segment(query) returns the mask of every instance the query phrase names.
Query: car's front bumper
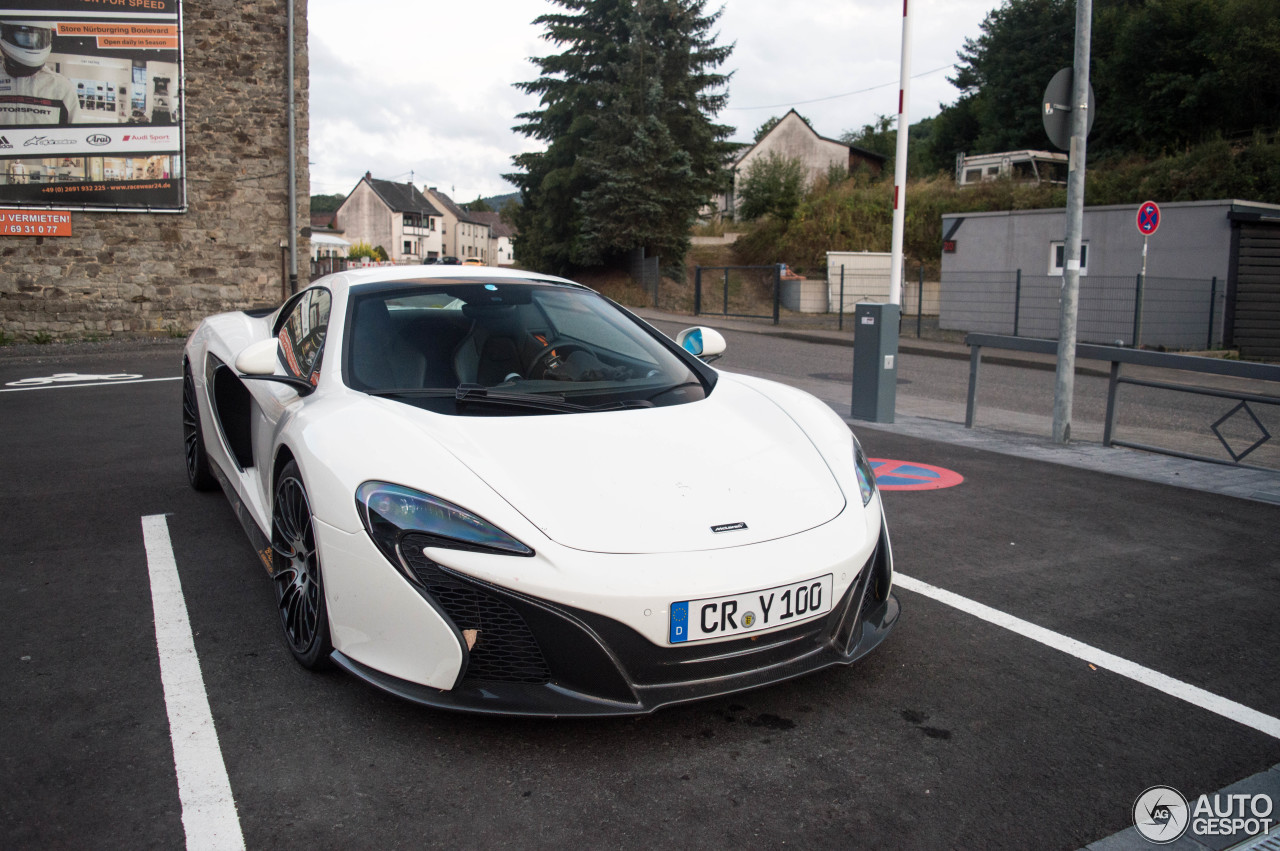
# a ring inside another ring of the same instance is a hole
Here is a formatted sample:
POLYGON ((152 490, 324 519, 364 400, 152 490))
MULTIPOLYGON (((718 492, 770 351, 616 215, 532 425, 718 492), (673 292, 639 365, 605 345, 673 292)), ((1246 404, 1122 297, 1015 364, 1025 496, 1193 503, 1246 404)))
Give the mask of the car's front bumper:
POLYGON ((468 652, 455 687, 444 691, 389 675, 335 651, 333 658, 340 667, 373 685, 411 701, 442 708, 492 714, 546 716, 611 716, 647 713, 666 706, 772 684, 831 666, 852 664, 879 644, 896 622, 900 607, 890 591, 893 571, 889 539, 882 527, 877 545, 856 578, 826 616, 790 628, 724 641, 672 646, 658 646, 627 625, 606 616, 506 589, 442 567, 423 556, 409 560, 426 592, 459 632, 469 630, 468 622, 481 618, 489 627, 482 643, 468 652), (499 621, 507 625, 497 632, 492 625, 499 621))

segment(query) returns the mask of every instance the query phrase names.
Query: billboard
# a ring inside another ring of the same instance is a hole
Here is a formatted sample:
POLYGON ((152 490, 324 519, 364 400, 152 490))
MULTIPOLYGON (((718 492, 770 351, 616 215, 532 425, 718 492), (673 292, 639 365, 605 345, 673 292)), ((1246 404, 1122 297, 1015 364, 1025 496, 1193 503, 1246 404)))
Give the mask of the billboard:
POLYGON ((180 0, 7 0, 0 17, 0 207, 32 207, 94 210, 181 211, 185 209, 181 18, 180 0))

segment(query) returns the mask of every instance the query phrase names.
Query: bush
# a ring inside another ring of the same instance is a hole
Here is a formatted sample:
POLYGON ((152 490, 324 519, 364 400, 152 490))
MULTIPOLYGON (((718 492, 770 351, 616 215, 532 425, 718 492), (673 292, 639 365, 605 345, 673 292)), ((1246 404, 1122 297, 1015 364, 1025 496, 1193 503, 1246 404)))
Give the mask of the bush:
POLYGON ((375 250, 366 242, 362 241, 358 241, 351 245, 348 251, 347 260, 376 259, 375 250))
POLYGON ((746 168, 737 191, 737 213, 743 220, 754 220, 769 214, 784 221, 792 220, 804 194, 805 169, 802 161, 797 158, 789 158, 772 151, 766 155, 755 159, 746 168))

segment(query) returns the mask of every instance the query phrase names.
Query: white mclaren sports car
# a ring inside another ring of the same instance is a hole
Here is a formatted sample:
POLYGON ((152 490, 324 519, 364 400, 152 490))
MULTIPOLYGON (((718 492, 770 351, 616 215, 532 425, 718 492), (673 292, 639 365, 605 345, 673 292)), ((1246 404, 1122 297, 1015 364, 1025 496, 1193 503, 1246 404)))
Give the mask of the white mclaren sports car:
POLYGON ((189 338, 183 358, 183 421, 187 472, 193 488, 224 490, 272 579, 286 645, 304 667, 335 665, 388 692, 431 706, 487 713, 560 716, 643 714, 667 705, 758 687, 861 658, 884 639, 898 618, 889 539, 872 470, 846 424, 819 400, 778 383, 716 370, 706 364, 724 349, 724 338, 710 328, 691 328, 672 340, 610 300, 565 279, 489 267, 427 266, 353 270, 318 280, 274 310, 225 313, 206 319, 189 338))

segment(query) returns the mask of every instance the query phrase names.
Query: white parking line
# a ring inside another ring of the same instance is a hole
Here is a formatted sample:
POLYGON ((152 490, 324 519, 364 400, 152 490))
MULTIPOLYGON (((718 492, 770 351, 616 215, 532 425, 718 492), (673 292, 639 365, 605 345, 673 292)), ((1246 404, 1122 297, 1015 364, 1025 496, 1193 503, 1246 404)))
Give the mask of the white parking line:
POLYGON ((193 642, 187 610, 164 515, 142 516, 143 537, 147 554, 161 676, 169 720, 187 849, 225 850, 246 848, 193 642))
POLYGON ((1148 686, 1280 740, 1280 719, 1265 714, 1197 687, 995 609, 916 579, 897 573, 894 578, 894 585, 931 598, 1047 646, 1148 686))
POLYGON ((117 386, 122 385, 156 382, 181 380, 181 376, 111 381, 101 381, 89 383, 53 383, 29 386, 0 388, 0 393, 73 388, 117 386))

